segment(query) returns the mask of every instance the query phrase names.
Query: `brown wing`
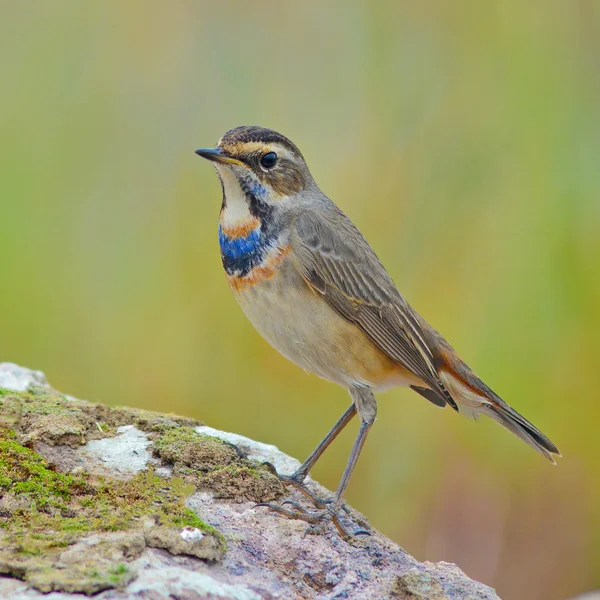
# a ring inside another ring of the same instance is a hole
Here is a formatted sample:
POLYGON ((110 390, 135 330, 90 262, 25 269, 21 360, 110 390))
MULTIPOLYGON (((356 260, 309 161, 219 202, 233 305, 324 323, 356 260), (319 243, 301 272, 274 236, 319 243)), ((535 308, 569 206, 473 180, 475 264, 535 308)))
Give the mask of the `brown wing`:
MULTIPOLYGON (((343 317, 359 326, 374 343, 390 357, 427 383, 441 404, 445 401, 458 411, 457 405, 438 376, 432 352, 425 342, 425 336, 412 309, 399 293, 390 277, 379 260, 362 235, 350 220, 338 209, 332 208, 320 211, 304 211, 294 218, 291 241, 301 274, 308 284, 323 295, 324 299, 343 317)), ((430 393, 424 397, 431 400, 434 396, 430 393)))

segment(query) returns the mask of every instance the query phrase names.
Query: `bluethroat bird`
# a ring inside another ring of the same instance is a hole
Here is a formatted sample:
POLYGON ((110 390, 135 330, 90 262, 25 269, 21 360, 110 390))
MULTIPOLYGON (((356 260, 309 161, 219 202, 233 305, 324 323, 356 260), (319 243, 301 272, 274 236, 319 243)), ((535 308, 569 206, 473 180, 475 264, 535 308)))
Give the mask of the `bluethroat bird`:
POLYGON ((247 317, 267 341, 284 356, 306 370, 347 388, 353 403, 294 474, 280 479, 300 489, 316 506, 309 511, 291 501, 292 508, 268 504, 270 508, 287 517, 301 519, 313 525, 331 521, 344 536, 351 534, 341 521, 343 509, 342 498, 378 409, 374 393, 397 385, 407 386, 432 403, 475 417, 481 414, 491 417, 551 461, 560 452, 546 436, 493 392, 458 356, 448 342, 419 315, 401 295, 376 254, 355 225, 317 186, 299 149, 290 140, 273 130, 245 125, 228 131, 214 148, 197 149, 196 154, 213 162, 222 185, 223 195, 218 232, 222 261, 230 287, 247 317), (305 478, 322 453, 357 413, 361 424, 333 501, 315 496, 305 485, 305 478))

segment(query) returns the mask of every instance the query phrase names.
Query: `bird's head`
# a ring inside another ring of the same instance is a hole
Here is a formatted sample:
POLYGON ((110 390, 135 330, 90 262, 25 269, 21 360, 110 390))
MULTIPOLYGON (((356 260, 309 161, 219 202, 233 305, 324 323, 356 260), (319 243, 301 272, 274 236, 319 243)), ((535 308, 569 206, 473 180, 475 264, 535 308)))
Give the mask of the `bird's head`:
POLYGON ((251 206, 253 202, 273 207, 283 201, 294 197, 311 185, 313 181, 305 161, 299 149, 286 137, 272 130, 255 126, 241 126, 227 132, 219 141, 215 148, 204 148, 196 150, 196 154, 214 163, 223 185, 224 204, 244 200, 251 206))

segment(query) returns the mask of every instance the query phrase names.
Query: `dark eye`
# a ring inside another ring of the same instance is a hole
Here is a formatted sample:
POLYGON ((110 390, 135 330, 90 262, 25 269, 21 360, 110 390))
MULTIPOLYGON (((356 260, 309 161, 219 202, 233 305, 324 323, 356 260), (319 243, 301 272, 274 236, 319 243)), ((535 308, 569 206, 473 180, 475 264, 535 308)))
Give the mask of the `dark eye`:
POLYGON ((276 165, 278 158, 276 152, 270 152, 264 155, 263 155, 260 161, 261 166, 266 169, 271 169, 276 165))

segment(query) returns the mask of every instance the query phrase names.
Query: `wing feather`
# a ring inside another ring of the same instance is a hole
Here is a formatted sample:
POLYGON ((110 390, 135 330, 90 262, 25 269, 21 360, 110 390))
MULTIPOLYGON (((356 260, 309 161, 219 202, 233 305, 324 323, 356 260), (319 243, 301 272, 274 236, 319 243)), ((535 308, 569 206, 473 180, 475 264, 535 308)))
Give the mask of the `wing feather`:
POLYGON ((305 210, 294 217, 291 240, 302 276, 309 285, 319 292, 338 313, 361 328, 368 337, 387 355, 427 383, 431 389, 430 400, 435 394, 439 405, 443 400, 457 410, 457 405, 439 377, 435 368, 433 351, 427 345, 425 335, 413 310, 399 293, 389 275, 362 235, 349 219, 333 205, 326 210, 314 211, 305 210))

